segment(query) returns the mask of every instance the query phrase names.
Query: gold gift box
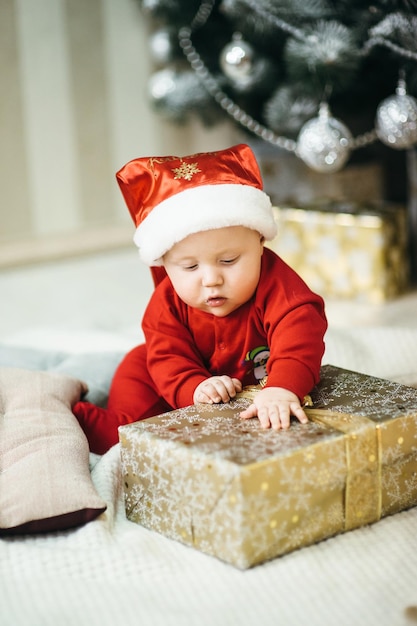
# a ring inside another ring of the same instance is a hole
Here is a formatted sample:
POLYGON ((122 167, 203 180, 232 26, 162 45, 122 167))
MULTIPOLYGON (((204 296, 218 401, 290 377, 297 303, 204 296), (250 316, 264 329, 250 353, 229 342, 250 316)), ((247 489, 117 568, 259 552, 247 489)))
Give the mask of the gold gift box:
POLYGON ((322 382, 312 391, 313 408, 307 409, 310 419, 306 426, 294 421, 288 430, 277 431, 261 429, 257 419, 242 421, 237 415, 251 400, 244 395, 228 404, 191 406, 119 428, 126 511, 128 519, 243 569, 329 537, 374 522, 385 516, 417 504, 417 389, 327 365, 322 368, 322 382))
POLYGON ((360 300, 375 303, 390 299, 404 292, 409 285, 409 267, 407 249, 407 230, 405 209, 399 206, 389 205, 376 209, 345 203, 322 204, 324 205, 306 208, 274 207, 274 213, 278 228, 277 238, 267 244, 301 275, 312 290, 326 297, 360 300))

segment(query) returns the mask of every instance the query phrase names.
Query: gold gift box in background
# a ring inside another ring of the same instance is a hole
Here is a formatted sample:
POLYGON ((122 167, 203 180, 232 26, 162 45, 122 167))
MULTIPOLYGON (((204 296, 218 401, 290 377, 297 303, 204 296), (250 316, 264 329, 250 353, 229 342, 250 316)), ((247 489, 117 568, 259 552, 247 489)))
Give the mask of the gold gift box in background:
POLYGON ((303 278, 311 289, 324 297, 360 300, 373 303, 385 301, 405 292, 409 284, 409 269, 407 243, 406 213, 404 207, 389 205, 375 209, 347 203, 324 204, 305 208, 274 207, 275 218, 278 226, 277 238, 267 244, 303 278))
POLYGON ((312 393, 314 408, 308 409, 310 422, 304 426, 294 421, 289 430, 276 431, 262 429, 257 419, 242 422, 237 415, 251 401, 243 396, 229 404, 191 406, 119 428, 126 511, 128 519, 243 569, 342 532, 377 521, 382 517, 417 504, 417 389, 326 365, 322 369, 322 380, 312 393))

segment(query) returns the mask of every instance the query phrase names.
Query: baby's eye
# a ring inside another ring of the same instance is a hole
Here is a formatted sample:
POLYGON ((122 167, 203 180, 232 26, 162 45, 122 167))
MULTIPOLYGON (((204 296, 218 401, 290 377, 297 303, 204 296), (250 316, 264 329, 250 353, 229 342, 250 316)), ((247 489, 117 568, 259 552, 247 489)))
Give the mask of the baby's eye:
POLYGON ((183 266, 183 269, 186 271, 192 271, 198 268, 198 264, 194 264, 192 265, 183 266))
POLYGON ((222 264, 229 265, 234 263, 240 258, 238 257, 239 256, 228 259, 222 259, 221 262, 222 264))

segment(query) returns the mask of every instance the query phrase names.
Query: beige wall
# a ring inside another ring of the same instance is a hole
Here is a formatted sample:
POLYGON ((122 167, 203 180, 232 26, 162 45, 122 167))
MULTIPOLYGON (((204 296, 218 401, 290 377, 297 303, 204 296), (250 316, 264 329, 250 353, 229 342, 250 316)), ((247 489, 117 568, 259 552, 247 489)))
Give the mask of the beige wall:
POLYGON ((0 266, 127 243, 131 242, 132 226, 114 178, 115 171, 130 159, 147 154, 178 154, 226 147, 232 140, 234 130, 228 124, 209 130, 194 122, 186 128, 172 126, 151 112, 147 94, 147 81, 151 68, 147 47, 147 26, 135 0, 0 0, 0 266))

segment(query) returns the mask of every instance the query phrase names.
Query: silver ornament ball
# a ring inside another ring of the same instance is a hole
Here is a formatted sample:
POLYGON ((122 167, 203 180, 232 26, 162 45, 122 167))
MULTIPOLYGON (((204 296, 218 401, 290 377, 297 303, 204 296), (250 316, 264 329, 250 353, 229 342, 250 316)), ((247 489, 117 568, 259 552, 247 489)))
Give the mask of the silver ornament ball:
POLYGON ((219 63, 224 74, 230 79, 237 82, 244 80, 251 76, 253 69, 254 57, 255 55, 253 47, 242 39, 241 35, 234 35, 232 42, 231 42, 224 47, 220 55, 219 63))
POLYGON ((328 105, 324 103, 321 105, 318 117, 308 121, 302 128, 297 141, 296 154, 300 158, 312 169, 318 172, 327 173, 339 171, 345 164, 349 158, 350 154, 351 144, 353 138, 348 128, 341 122, 335 118, 331 117, 328 105))
POLYGON ((152 74, 148 82, 148 88, 151 99, 155 102, 160 101, 167 97, 167 95, 175 91, 176 85, 177 75, 175 71, 167 67, 166 69, 160 70, 152 74))
POLYGON ((177 45, 176 31, 174 29, 166 28, 161 28, 151 33, 149 40, 149 47, 152 61, 158 65, 164 65, 170 62, 174 59, 177 45))
POLYGON ((396 94, 384 100, 378 107, 376 115, 376 132, 380 141, 392 148, 400 150, 410 148, 417 143, 417 100, 406 94, 404 81, 400 81, 396 91, 396 94))

